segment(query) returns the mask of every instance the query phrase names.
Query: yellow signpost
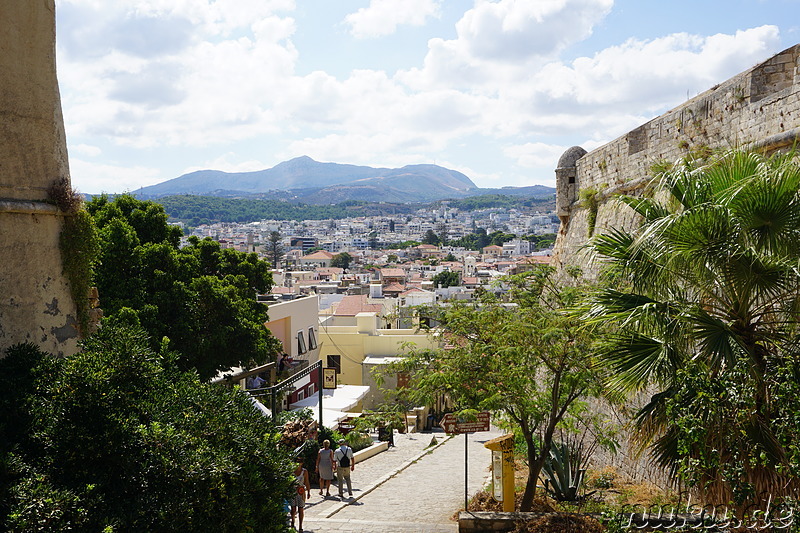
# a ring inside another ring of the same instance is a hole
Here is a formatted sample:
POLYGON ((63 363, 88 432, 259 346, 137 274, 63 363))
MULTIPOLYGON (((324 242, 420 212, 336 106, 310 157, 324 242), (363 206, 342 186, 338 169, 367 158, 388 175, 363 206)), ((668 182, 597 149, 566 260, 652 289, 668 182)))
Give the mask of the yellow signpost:
POLYGON ((508 434, 490 440, 483 444, 485 447, 492 451, 493 498, 497 501, 503 503, 503 512, 513 512, 515 509, 515 502, 514 491, 515 487, 514 472, 514 456, 513 452, 514 444, 514 438, 513 434, 508 434))

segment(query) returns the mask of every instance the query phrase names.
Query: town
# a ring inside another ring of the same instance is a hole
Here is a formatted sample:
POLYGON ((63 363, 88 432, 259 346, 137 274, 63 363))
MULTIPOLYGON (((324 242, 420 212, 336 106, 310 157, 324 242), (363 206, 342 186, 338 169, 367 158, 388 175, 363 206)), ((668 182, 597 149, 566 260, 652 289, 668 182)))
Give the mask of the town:
POLYGON ((775 0, 739 6, 595 0, 541 3, 491 0, 458 5, 435 0, 305 4, 290 2, 0 2, 0 340, 0 531, 149 531, 405 533, 616 533, 639 530, 800 531, 800 246, 800 44, 790 44, 794 11, 775 0))

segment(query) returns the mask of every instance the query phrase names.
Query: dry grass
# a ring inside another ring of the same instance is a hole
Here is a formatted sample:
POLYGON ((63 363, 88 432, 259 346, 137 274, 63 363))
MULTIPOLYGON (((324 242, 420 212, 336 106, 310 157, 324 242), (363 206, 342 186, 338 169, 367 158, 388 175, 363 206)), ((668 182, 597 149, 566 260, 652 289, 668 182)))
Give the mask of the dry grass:
MULTIPOLYGON (((601 469, 587 471, 586 486, 587 491, 597 491, 590 499, 576 505, 560 504, 552 500, 541 490, 537 490, 537 496, 531 512, 548 513, 528 522, 517 524, 514 533, 584 533, 602 533, 606 528, 593 517, 581 513, 584 508, 597 508, 595 502, 603 507, 618 508, 623 505, 633 506, 638 505, 664 504, 675 498, 673 494, 665 492, 653 484, 645 482, 635 482, 620 473, 613 467, 605 467, 601 469)), ((467 510, 472 511, 502 512, 502 503, 494 501, 489 492, 481 491, 471 500, 467 510)), ((515 478, 518 490, 515 496, 515 509, 519 510, 527 475, 527 468, 518 462, 515 469, 515 478)), ((457 519, 457 514, 452 518, 457 519)))
POLYGON ((74 214, 79 210, 83 203, 83 197, 78 191, 72 188, 68 177, 61 177, 52 182, 47 191, 49 199, 66 214, 74 214))
POLYGON ((557 514, 546 515, 526 523, 518 523, 513 533, 603 533, 607 529, 594 518, 583 515, 559 513, 557 514))

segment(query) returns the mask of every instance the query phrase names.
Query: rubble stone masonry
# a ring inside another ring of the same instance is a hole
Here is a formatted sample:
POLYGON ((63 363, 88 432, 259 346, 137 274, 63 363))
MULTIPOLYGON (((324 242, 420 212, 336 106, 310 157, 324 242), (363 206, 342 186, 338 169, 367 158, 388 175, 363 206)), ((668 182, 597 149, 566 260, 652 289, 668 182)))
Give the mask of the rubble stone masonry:
POLYGON ((557 208, 561 223, 554 252, 554 265, 580 265, 588 275, 596 275, 598 267, 582 248, 590 238, 591 199, 596 203, 596 220, 593 234, 615 227, 630 229, 637 223, 632 210, 614 200, 616 193, 635 194, 643 188, 652 176, 652 167, 666 163, 672 163, 688 156, 699 155, 718 148, 753 148, 769 153, 792 147, 800 135, 800 45, 795 45, 760 64, 720 84, 607 144, 587 153, 581 147, 571 147, 561 158, 556 169, 557 187, 557 208))
MULTIPOLYGON (((678 161, 688 156, 699 155, 718 148, 751 148, 769 153, 793 147, 800 136, 800 45, 795 45, 751 69, 728 80, 618 138, 588 153, 581 147, 570 147, 559 160, 556 171, 557 189, 557 210, 561 223, 553 257, 554 266, 579 265, 590 278, 596 276, 600 265, 593 261, 584 247, 590 239, 590 219, 595 218, 593 235, 613 228, 633 229, 638 222, 632 210, 613 198, 620 193, 637 195, 651 179, 653 167, 678 161)), ((664 471, 649 463, 647 453, 637 455, 624 435, 620 439, 621 449, 614 455, 599 451, 592 459, 592 466, 610 466, 636 480, 648 480, 665 488, 670 483, 664 471)), ((593 407, 610 421, 622 424, 626 418, 608 406, 596 401, 593 407)), ((647 400, 648 394, 644 392, 631 401, 627 408, 635 410, 647 400)))

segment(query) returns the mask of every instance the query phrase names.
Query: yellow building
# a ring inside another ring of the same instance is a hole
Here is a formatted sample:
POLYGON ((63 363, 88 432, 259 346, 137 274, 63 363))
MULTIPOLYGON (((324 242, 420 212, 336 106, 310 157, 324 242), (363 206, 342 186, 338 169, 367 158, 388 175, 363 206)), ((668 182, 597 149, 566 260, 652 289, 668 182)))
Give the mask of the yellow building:
MULTIPOLYGON (((349 385, 371 385, 370 391, 363 401, 363 409, 373 409, 382 399, 382 395, 372 376, 372 370, 381 368, 394 359, 402 357, 407 343, 423 349, 437 347, 437 343, 428 336, 413 329, 391 329, 382 327, 384 324, 377 311, 358 312, 349 320, 333 316, 321 316, 319 330, 320 336, 320 357, 324 366, 338 369, 338 383, 349 385)), ((391 388, 398 385, 398 376, 387 376, 384 387, 391 388)), ((399 376, 401 387, 403 376, 399 376)))

